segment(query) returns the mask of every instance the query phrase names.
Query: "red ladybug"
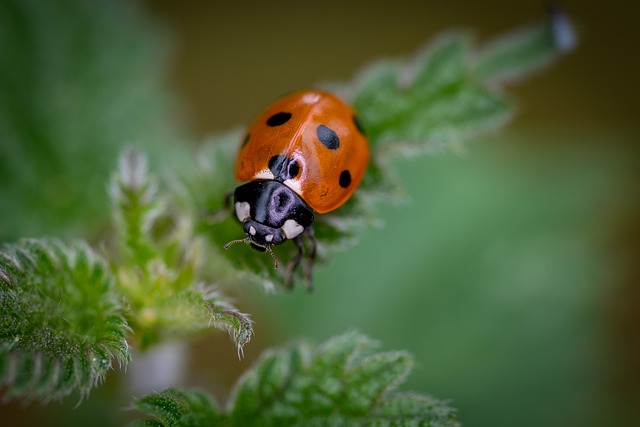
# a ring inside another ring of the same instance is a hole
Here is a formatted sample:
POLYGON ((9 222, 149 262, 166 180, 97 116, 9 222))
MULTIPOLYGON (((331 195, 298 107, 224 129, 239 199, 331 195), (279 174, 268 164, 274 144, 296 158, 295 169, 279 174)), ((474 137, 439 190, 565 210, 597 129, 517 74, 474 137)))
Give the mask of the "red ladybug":
MULTIPOLYGON (((234 195, 234 206, 237 219, 242 223, 246 238, 229 242, 224 248, 238 242, 248 243, 256 250, 270 253, 279 266, 271 247, 292 239, 298 248, 298 253, 289 265, 286 278, 289 285, 293 271, 300 263, 304 250, 302 239, 303 233, 311 238, 313 248, 309 257, 311 264, 315 255, 315 241, 311 226, 315 213, 322 214, 335 210, 347 201, 355 191, 365 173, 369 158, 369 145, 353 109, 333 94, 323 91, 312 90, 297 92, 280 99, 263 111, 250 126, 241 145, 235 164, 235 175, 237 180, 245 183, 236 188, 234 195)), ((311 280, 309 270, 307 280, 311 280)))

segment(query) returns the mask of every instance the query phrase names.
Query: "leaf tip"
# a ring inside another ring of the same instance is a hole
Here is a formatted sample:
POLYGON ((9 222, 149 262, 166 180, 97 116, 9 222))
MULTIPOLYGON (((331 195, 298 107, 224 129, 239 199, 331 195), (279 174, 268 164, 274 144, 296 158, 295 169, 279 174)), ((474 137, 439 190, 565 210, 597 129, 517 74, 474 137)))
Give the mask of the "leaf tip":
POLYGON ((562 8, 555 4, 551 4, 547 9, 548 23, 555 46, 560 53, 568 53, 572 51, 577 47, 578 39, 575 29, 569 17, 562 8))

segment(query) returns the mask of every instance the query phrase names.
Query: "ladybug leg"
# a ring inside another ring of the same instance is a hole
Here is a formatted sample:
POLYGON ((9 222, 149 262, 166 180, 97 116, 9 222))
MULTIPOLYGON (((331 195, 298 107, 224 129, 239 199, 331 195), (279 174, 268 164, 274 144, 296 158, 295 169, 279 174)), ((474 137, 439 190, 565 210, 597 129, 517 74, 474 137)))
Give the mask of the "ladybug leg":
POLYGON ((314 227, 309 227, 305 233, 309 238, 310 243, 311 247, 309 252, 307 256, 304 271, 305 280, 309 292, 313 291, 313 278, 312 274, 317 250, 317 242, 313 228, 314 227))
POLYGON ((304 248, 302 237, 302 235, 300 235, 293 239, 294 243, 298 249, 297 253, 292 260, 288 263, 287 268, 285 274, 285 284, 288 289, 292 289, 293 285, 293 274, 295 270, 299 265, 302 259, 304 248))
POLYGON ((205 222, 208 224, 214 224, 219 222, 225 219, 228 215, 230 211, 234 192, 230 191, 225 194, 223 201, 222 207, 215 211, 207 211, 205 218, 205 222))
POLYGON ((289 290, 293 285, 293 273, 299 266, 305 254, 303 236, 308 236, 311 244, 310 251, 306 254, 303 266, 304 281, 305 281, 309 293, 313 290, 313 283, 312 270, 316 255, 317 243, 314 232, 312 227, 309 227, 305 232, 292 240, 298 249, 297 253, 289 263, 285 275, 285 284, 289 290))

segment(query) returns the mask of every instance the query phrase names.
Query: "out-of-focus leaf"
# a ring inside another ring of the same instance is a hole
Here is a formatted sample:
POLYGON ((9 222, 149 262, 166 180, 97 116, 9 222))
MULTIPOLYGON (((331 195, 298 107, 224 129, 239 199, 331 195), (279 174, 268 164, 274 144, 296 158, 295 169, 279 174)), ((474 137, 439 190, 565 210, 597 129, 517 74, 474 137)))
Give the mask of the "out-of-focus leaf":
MULTIPOLYGON (((326 260, 335 252, 354 242, 356 230, 361 226, 378 224, 375 207, 379 201, 400 200, 403 193, 388 162, 397 154, 408 156, 445 150, 461 150, 464 144, 504 125, 513 113, 513 104, 504 94, 500 84, 519 76, 523 76, 558 58, 564 49, 558 47, 555 26, 543 22, 536 25, 497 39, 483 48, 474 47, 468 34, 463 32, 450 32, 439 37, 408 61, 382 60, 366 68, 354 78, 352 83, 339 88, 339 92, 354 105, 370 141, 372 154, 368 171, 355 195, 344 205, 334 212, 317 216, 313 226, 318 244, 318 261, 326 260)), ((243 135, 239 130, 213 137, 198 155, 198 168, 184 179, 185 199, 201 225, 200 229, 218 253, 226 242, 245 237, 232 212, 224 212, 223 200, 238 184, 232 181, 235 152, 243 135)), ((273 249, 281 261, 281 268, 276 270, 272 259, 266 254, 255 253, 248 245, 236 245, 223 254, 234 269, 270 287, 283 283, 285 267, 298 251, 292 243, 286 243, 273 249)), ((299 268, 294 282, 303 282, 303 269, 299 268)))
POLYGON ((395 390, 412 368, 413 359, 405 352, 395 352, 368 354, 374 343, 362 335, 350 333, 335 338, 318 347, 303 345, 267 352, 257 364, 240 379, 228 404, 227 412, 221 414, 210 401, 197 390, 187 391, 168 390, 147 396, 137 402, 136 407, 151 418, 139 421, 135 425, 182 426, 196 427, 210 425, 241 426, 316 426, 326 425, 349 426, 433 426, 450 427, 459 426, 454 410, 444 403, 432 397, 415 393, 399 393, 395 390))
POLYGON ((142 147, 153 157, 170 156, 182 149, 179 145, 170 143, 180 139, 177 123, 172 119, 171 99, 163 85, 164 56, 163 37, 132 2, 119 0, 107 1, 61 0, 43 2, 36 0, 2 0, 0 6, 0 148, 0 240, 11 241, 24 236, 77 234, 102 229, 109 220, 103 197, 105 183, 121 149, 126 143, 142 147))

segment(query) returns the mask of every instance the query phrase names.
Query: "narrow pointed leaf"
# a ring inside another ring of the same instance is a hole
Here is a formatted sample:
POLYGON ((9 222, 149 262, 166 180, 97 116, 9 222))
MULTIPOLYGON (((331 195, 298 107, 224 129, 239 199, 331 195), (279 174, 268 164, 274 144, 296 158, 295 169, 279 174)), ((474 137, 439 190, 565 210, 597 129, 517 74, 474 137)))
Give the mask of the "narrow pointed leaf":
POLYGON ((516 30, 512 33, 494 40, 478 52, 475 67, 475 71, 480 78, 494 82, 506 82, 521 79, 533 72, 537 71, 553 62, 556 57, 575 48, 576 36, 568 17, 561 10, 551 10, 547 20, 523 29, 516 30))

